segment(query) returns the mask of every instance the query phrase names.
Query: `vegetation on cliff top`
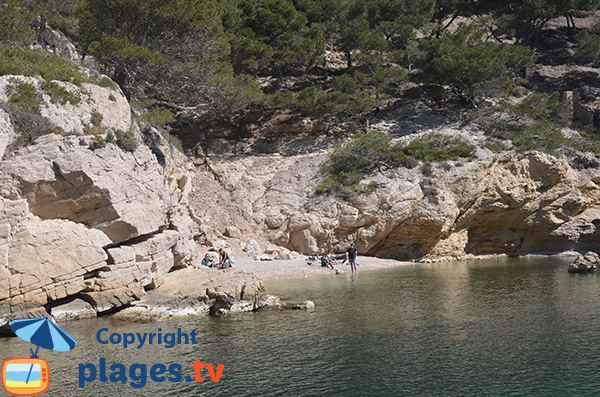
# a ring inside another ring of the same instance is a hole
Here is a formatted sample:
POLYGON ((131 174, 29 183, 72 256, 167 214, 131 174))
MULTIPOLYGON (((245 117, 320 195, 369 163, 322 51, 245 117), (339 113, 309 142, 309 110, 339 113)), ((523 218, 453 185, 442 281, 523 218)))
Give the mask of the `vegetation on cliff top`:
MULTIPOLYGON (((481 2, 437 0, 330 0, 324 1, 302 0, 188 0, 168 1, 49 0, 35 2, 27 0, 10 0, 3 2, 0 20, 0 73, 40 74, 48 79, 67 80, 77 77, 66 75, 54 76, 27 65, 49 64, 58 60, 34 60, 28 46, 40 40, 38 21, 47 21, 53 26, 62 28, 83 52, 94 55, 101 66, 121 87, 127 95, 149 106, 161 106, 174 112, 184 110, 221 113, 247 110, 257 105, 273 104, 255 80, 263 76, 300 76, 315 67, 324 65, 326 48, 344 53, 344 66, 335 79, 317 79, 301 86, 275 89, 281 104, 308 111, 329 112, 345 109, 365 111, 374 108, 386 98, 402 95, 397 85, 410 79, 441 85, 450 84, 468 98, 490 94, 490 89, 505 92, 535 59, 531 46, 536 44, 540 32, 551 18, 563 15, 570 21, 577 10, 596 10, 599 0, 573 1, 540 0, 508 3, 492 0, 481 2), (469 17, 476 22, 450 29, 451 23, 459 16, 469 17), (510 29, 517 41, 517 46, 502 42, 510 29), (356 109, 350 102, 360 103, 356 109)), ((64 65, 51 65, 50 70, 65 70, 64 65)), ((588 60, 593 49, 581 56, 588 60)))
MULTIPOLYGON (((563 111, 558 119, 545 113, 529 114, 529 110, 540 107, 567 109, 567 104, 559 96, 532 92, 525 72, 545 50, 545 29, 553 18, 566 18, 567 29, 555 30, 555 39, 579 44, 569 62, 594 65, 600 61, 600 28, 583 29, 575 26, 575 16, 598 10, 600 0, 530 0, 520 1, 414 0, 178 0, 174 1, 102 0, 6 0, 0 6, 0 75, 12 74, 41 75, 48 83, 45 89, 58 101, 74 101, 52 84, 51 80, 70 81, 78 84, 90 78, 66 60, 45 50, 44 30, 47 23, 64 31, 84 55, 92 55, 99 68, 117 82, 140 114, 139 118, 156 125, 166 125, 180 120, 182 115, 209 116, 213 121, 228 120, 258 109, 290 109, 316 117, 333 114, 341 120, 378 111, 392 99, 404 97, 406 83, 423 83, 451 93, 467 107, 478 108, 467 120, 478 124, 490 137, 490 147, 508 148, 496 142, 511 142, 513 148, 524 150, 534 148, 552 152, 564 148, 596 147, 595 134, 581 134, 581 140, 566 139, 559 130, 573 121, 563 111)), ((388 162, 406 161, 396 153, 388 162)), ((406 148, 398 152, 412 159, 406 148)))
POLYGON ((450 136, 435 132, 425 134, 412 140, 408 145, 398 141, 394 141, 379 131, 358 132, 350 141, 335 148, 326 162, 322 165, 322 169, 327 176, 317 187, 317 193, 333 192, 337 193, 364 192, 370 191, 376 188, 375 184, 361 184, 364 175, 376 171, 383 171, 399 167, 413 168, 418 165, 419 160, 427 163, 433 161, 456 160, 462 157, 469 157, 473 155, 475 148, 468 140, 460 136, 450 136))

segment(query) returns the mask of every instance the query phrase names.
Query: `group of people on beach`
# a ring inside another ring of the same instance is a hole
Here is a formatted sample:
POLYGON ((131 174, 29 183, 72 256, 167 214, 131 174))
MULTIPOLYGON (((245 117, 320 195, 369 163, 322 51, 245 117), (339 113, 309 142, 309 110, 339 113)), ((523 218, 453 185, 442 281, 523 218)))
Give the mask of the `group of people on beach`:
POLYGON ((348 249, 345 253, 336 255, 332 252, 326 253, 328 252, 323 253, 321 256, 311 257, 308 260, 309 265, 311 261, 320 261, 321 267, 330 268, 337 271, 333 265, 338 263, 338 260, 343 259, 342 264, 348 262, 351 268, 351 272, 355 274, 357 264, 356 260, 357 254, 357 250, 354 243, 351 243, 348 249))
MULTIPOLYGON (((338 260, 343 259, 342 264, 349 262, 352 274, 357 272, 356 268, 357 264, 356 260, 357 254, 357 250, 354 243, 351 243, 348 249, 345 253, 336 255, 332 252, 324 253, 319 257, 311 257, 308 259, 309 265, 311 261, 318 260, 322 267, 330 268, 337 271, 334 266, 334 264, 338 263, 338 260)), ((201 264, 210 268, 228 269, 228 267, 232 267, 233 259, 224 248, 219 248, 219 258, 218 262, 215 261, 208 252, 207 252, 202 260, 201 264)))
POLYGON ((232 266, 233 260, 225 250, 224 248, 220 248, 218 252, 219 252, 219 260, 217 263, 210 255, 210 253, 206 253, 201 263, 203 265, 212 268, 216 268, 225 269, 232 266))

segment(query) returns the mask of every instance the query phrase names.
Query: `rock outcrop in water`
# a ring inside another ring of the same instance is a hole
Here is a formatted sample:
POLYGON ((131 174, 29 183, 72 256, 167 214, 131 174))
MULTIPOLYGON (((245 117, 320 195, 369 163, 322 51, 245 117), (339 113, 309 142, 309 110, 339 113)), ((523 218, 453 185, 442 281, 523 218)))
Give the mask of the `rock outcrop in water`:
POLYGON ((567 269, 569 273, 584 273, 591 272, 598 268, 600 264, 600 256, 596 253, 591 251, 577 258, 567 269))
POLYGON ((252 311, 267 305, 267 296, 262 282, 251 274, 233 269, 225 271, 202 266, 198 268, 189 268, 168 274, 162 287, 151 291, 139 301, 116 314, 116 318, 138 321, 144 321, 156 319, 164 319, 191 315, 212 314, 221 314, 252 311))

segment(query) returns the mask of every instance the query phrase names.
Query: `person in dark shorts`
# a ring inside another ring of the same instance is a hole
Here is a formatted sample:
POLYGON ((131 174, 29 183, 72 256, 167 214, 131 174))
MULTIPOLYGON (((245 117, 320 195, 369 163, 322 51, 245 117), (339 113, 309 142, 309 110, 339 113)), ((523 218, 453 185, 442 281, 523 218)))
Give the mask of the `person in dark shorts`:
POLYGON ((226 269, 229 266, 231 266, 230 260, 228 255, 226 251, 222 248, 220 248, 219 251, 220 260, 219 261, 218 267, 222 269, 226 269))
POLYGON ((348 260, 351 267, 351 272, 354 273, 356 272, 356 264, 357 250, 354 243, 351 243, 349 248, 347 251, 348 260))

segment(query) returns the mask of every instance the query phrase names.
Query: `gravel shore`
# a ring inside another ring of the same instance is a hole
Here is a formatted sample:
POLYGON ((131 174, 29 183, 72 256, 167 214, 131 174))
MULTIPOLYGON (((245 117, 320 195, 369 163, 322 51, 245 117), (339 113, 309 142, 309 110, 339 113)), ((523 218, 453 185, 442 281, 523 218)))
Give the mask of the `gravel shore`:
MULTIPOLYGON (((300 278, 314 276, 318 276, 335 275, 335 271, 329 268, 325 268, 321 267, 320 262, 312 262, 312 265, 308 265, 305 259, 280 260, 266 261, 257 261, 251 258, 236 257, 236 262, 233 268, 250 272, 264 280, 268 280, 290 278, 300 278)), ((356 270, 359 272, 403 266, 415 266, 414 262, 405 262, 393 260, 359 256, 357 260, 358 265, 356 270)), ((347 274, 350 273, 350 265, 341 263, 333 266, 338 270, 347 274)))

